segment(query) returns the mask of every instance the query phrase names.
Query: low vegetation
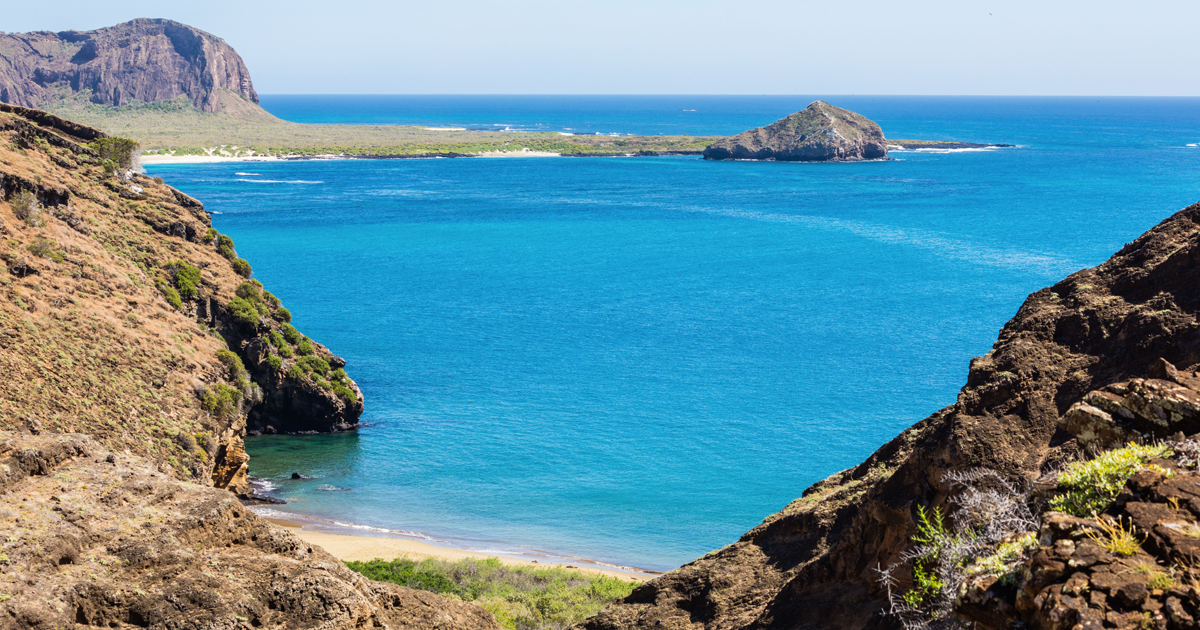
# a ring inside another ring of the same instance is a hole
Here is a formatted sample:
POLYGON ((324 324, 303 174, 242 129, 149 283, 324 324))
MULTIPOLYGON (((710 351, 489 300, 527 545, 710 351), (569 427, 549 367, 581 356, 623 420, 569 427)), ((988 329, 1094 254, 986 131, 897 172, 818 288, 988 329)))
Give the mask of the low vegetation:
POLYGON ((1060 494, 1051 499, 1050 509, 1082 517, 1091 517, 1100 513, 1114 500, 1129 478, 1143 469, 1153 469, 1165 472, 1162 468, 1149 463, 1153 459, 1170 457, 1173 451, 1165 445, 1145 445, 1131 444, 1126 447, 1105 452, 1093 459, 1072 464, 1058 476, 1060 494))
POLYGON ((237 104, 238 116, 196 111, 186 99, 154 103, 136 103, 118 108, 91 103, 86 90, 73 97, 45 104, 41 108, 69 119, 99 128, 110 134, 133 138, 150 153, 168 153, 178 155, 251 155, 296 156, 332 155, 395 156, 528 150, 560 153, 605 154, 632 153, 640 151, 700 151, 719 137, 669 136, 567 136, 557 133, 527 133, 433 130, 416 126, 299 124, 281 120, 256 107, 247 111, 244 104, 237 104))
POLYGON ((564 629, 580 622, 598 612, 612 602, 629 595, 636 584, 618 579, 559 568, 539 568, 504 565, 498 559, 449 561, 430 559, 419 561, 402 558, 391 561, 347 562, 347 566, 371 579, 432 592, 455 599, 476 603, 492 612, 501 626, 509 630, 564 629))

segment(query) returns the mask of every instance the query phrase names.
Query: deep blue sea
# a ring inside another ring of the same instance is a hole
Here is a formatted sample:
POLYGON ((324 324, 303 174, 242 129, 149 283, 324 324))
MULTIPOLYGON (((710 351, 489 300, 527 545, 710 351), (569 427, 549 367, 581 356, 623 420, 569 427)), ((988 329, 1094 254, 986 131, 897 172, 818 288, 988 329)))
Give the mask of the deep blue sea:
MULTIPOLYGON (((729 543, 820 479, 857 463, 907 426, 955 400, 971 358, 985 353, 1027 294, 1100 261, 1175 211, 1200 198, 1200 140, 1200 99, 864 97, 823 97, 878 121, 888 137, 1013 143, 1018 148, 967 152, 902 152, 895 161, 846 164, 707 162, 693 158, 536 158, 304 161, 151 166, 150 172, 202 200, 265 285, 292 310, 297 327, 344 357, 365 394, 368 427, 349 435, 252 438, 251 474, 271 480, 289 503, 279 509, 351 524, 418 533, 475 549, 548 551, 652 569, 667 570, 729 543), (293 470, 320 478, 290 482, 293 470)), ((301 122, 383 123, 648 134, 730 133, 773 122, 816 97, 264 96, 263 104, 279 116, 301 122)))

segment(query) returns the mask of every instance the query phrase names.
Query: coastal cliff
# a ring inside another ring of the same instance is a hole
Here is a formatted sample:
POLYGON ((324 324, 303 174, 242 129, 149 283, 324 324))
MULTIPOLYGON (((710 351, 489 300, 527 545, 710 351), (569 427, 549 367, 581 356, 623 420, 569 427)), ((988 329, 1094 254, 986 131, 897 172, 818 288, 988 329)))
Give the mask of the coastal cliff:
POLYGON ((41 106, 53 100, 85 93, 92 103, 119 107, 137 101, 148 103, 184 98, 198 111, 223 112, 222 91, 232 93, 253 104, 259 103, 247 66, 240 57, 223 39, 192 27, 169 20, 143 18, 110 27, 89 31, 39 32, 0 34, 0 102, 29 107, 41 106))
MULTIPOLYGON (((1111 521, 1046 512, 1031 516, 1032 559, 1016 554, 1009 582, 976 579, 963 586, 963 600, 948 592, 953 608, 919 621, 894 614, 910 604, 890 599, 880 571, 911 560, 915 542, 941 535, 941 513, 961 513, 963 472, 987 470, 1024 492, 1024 500, 1045 511, 1044 497, 1062 494, 1058 473, 1073 460, 1086 461, 1102 441, 1108 447, 1130 438, 1151 440, 1196 430, 1200 396, 1194 392, 1200 361, 1200 206, 1183 209, 1116 253, 1110 260, 1030 295, 987 354, 973 360, 957 402, 910 427, 859 465, 812 485, 797 499, 728 546, 643 585, 584 625, 589 630, 646 628, 715 629, 819 627, 837 629, 908 627, 955 627, 955 617, 998 628, 1018 621, 1034 628, 1125 627, 1194 627, 1200 595, 1188 580, 1186 531, 1199 531, 1200 503, 1191 504, 1195 484, 1168 483, 1171 470, 1188 467, 1177 455, 1200 447, 1191 439, 1174 446, 1176 463, 1162 462, 1135 475, 1110 507, 1098 506, 1111 521), (1132 516, 1139 536, 1152 535, 1144 549, 1121 557, 1090 541, 1105 521, 1129 524, 1132 516)), ((937 583, 910 571, 894 573, 893 593, 911 594, 915 607, 937 583)))
POLYGON ((827 161, 854 161, 887 158, 887 143, 878 124, 854 112, 836 107, 816 100, 804 110, 790 115, 771 124, 719 140, 708 146, 703 152, 704 159, 719 160, 827 161))
POLYGON ((365 580, 325 553, 250 513, 234 494, 247 492, 247 457, 242 443, 248 429, 288 432, 354 429, 365 404, 343 361, 293 327, 286 307, 253 277, 249 262, 237 256, 232 239, 214 230, 201 203, 161 182, 129 171, 133 144, 34 110, 0 104, 0 388, 0 627, 55 628, 81 625, 178 627, 299 626, 319 621, 329 628, 458 626, 495 629, 494 618, 482 608, 365 580))

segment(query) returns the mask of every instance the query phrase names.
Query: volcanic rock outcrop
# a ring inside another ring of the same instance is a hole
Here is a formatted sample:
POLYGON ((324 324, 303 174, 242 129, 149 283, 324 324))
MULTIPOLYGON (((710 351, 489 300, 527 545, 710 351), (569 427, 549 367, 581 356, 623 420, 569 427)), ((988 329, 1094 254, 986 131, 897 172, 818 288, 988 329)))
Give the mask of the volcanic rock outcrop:
POLYGON ((135 100, 149 103, 186 97, 196 109, 207 112, 221 112, 220 90, 228 90, 257 105, 258 99, 248 69, 239 55, 221 38, 171 20, 144 18, 97 30, 0 34, 0 102, 29 107, 36 107, 54 99, 87 91, 93 103, 115 106, 125 105, 135 100))
POLYGON ((719 140, 706 148, 703 153, 704 159, 721 160, 828 161, 855 161, 887 158, 887 143, 878 124, 854 112, 833 106, 821 101, 815 101, 804 110, 790 115, 771 124, 719 140))
MULTIPOLYGON (((850 629, 894 627, 898 621, 883 614, 890 606, 876 570, 896 564, 917 531, 918 509, 947 508, 956 493, 945 474, 986 467, 1009 479, 1031 483, 1081 450, 1075 437, 1061 427, 1058 420, 1089 393, 1124 382, 1123 391, 1165 392, 1193 377, 1200 364, 1200 203, 1179 211, 1093 269, 1083 270, 1029 296, 987 355, 974 359, 957 402, 909 428, 858 466, 833 475, 805 490, 801 497, 732 544, 647 583, 584 624, 590 630, 646 628, 705 629, 829 628, 850 629), (1186 376, 1170 382, 1160 361, 1164 359, 1186 376), (1161 382, 1127 383, 1150 376, 1161 382)), ((1154 503, 1175 496, 1176 506, 1193 495, 1162 486, 1158 477, 1139 480, 1140 501, 1154 503)), ((1169 404, 1167 395, 1145 406, 1134 400, 1122 404, 1131 411, 1169 404)), ((1158 531, 1159 522, 1146 516, 1138 531, 1158 531)), ((1154 600, 1170 607, 1178 594, 1165 593, 1154 600)), ((1032 627, 1057 627, 1045 616, 1032 627)), ((1120 597, 1138 599, 1137 586, 1120 597)))

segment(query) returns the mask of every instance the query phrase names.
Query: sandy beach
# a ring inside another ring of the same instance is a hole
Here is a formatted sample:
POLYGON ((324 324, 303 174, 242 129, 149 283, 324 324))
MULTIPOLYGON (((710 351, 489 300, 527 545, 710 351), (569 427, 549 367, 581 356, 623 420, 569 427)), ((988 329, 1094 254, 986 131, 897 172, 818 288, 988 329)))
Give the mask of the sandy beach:
POLYGON ((549 560, 536 560, 503 556, 437 546, 415 540, 400 538, 336 534, 305 530, 303 524, 278 518, 267 518, 271 523, 287 529, 309 543, 318 545, 339 559, 345 561, 367 561, 377 559, 388 560, 403 557, 419 560, 429 558, 449 560, 498 558, 503 563, 518 566, 561 567, 637 582, 642 582, 655 578, 657 574, 631 570, 627 571, 588 565, 583 563, 562 563, 549 560))
POLYGON ((172 155, 153 154, 138 156, 141 164, 193 164, 227 162, 279 161, 279 158, 268 156, 241 156, 237 157, 213 155, 172 155))

